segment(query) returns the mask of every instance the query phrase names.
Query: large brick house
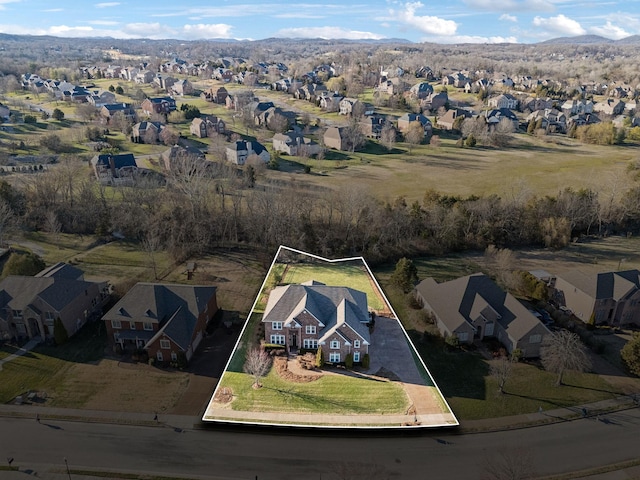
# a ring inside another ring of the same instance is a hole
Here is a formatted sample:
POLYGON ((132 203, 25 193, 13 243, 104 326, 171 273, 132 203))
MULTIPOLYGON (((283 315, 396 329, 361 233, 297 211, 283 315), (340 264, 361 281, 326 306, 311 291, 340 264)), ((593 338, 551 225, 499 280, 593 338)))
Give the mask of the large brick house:
POLYGON ((65 328, 68 336, 72 336, 90 319, 99 312, 109 297, 108 284, 85 281, 82 271, 68 264, 59 263, 42 271, 35 276, 8 276, 0 282, 0 339, 11 339, 24 340, 38 337, 42 340, 54 338, 54 321, 60 319, 65 328))
POLYGON ((352 354, 354 363, 362 361, 365 354, 369 353, 370 338, 368 326, 369 318, 366 293, 348 287, 330 286, 314 281, 275 287, 270 294, 262 319, 265 329, 265 342, 284 345, 287 352, 297 352, 300 348, 312 350, 323 349, 325 361, 336 363, 344 362, 348 354, 352 354))
POLYGON ((138 283, 102 317, 106 327, 108 338, 112 343, 117 343, 124 349, 145 349, 150 357, 161 363, 178 361, 181 355, 188 362, 192 357, 205 334, 207 325, 218 310, 215 286, 200 286, 148 283, 138 283))

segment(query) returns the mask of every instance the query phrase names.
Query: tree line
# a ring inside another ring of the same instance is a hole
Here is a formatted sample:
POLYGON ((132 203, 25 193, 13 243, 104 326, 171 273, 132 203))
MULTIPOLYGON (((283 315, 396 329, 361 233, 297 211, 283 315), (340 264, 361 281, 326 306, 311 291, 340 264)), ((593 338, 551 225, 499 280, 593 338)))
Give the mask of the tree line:
POLYGON ((261 174, 265 165, 249 165, 243 170, 225 162, 198 162, 184 158, 177 162, 161 184, 155 179, 141 179, 136 186, 114 188, 98 185, 85 163, 82 179, 78 179, 78 161, 63 161, 55 167, 12 184, 0 181, 0 238, 5 238, 14 228, 104 236, 116 232, 156 250, 167 250, 177 262, 216 248, 242 244, 268 252, 283 244, 329 257, 361 254, 371 262, 388 261, 404 256, 434 254, 471 249, 483 249, 490 245, 501 247, 535 246, 561 248, 580 235, 603 235, 636 232, 640 229, 640 187, 632 181, 628 187, 599 192, 588 188, 576 189, 568 187, 552 196, 536 196, 523 194, 460 197, 427 190, 420 201, 407 202, 402 196, 392 201, 381 201, 364 187, 354 186, 335 189, 313 187, 297 179, 270 179, 261 174))

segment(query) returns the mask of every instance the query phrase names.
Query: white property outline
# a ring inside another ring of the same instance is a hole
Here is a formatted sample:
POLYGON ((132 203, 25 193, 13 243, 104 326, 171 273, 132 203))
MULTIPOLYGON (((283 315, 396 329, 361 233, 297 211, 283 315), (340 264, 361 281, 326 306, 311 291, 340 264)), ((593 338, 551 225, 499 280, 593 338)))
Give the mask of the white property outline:
POLYGON ((458 426, 459 422, 454 413, 414 345, 383 290, 365 260, 362 256, 334 259, 329 259, 293 248, 281 245, 277 251, 255 299, 238 339, 221 375, 201 419, 202 422, 221 423, 227 423, 264 426, 284 426, 310 428, 349 429, 391 429, 451 427, 458 426), (414 354, 426 372, 444 404, 453 418, 454 423, 419 425, 332 425, 310 424, 280 423, 274 423, 258 421, 245 421, 233 419, 205 419, 209 406, 213 401, 223 378, 242 339, 251 317, 263 291, 265 285, 280 254, 283 249, 298 254, 307 256, 324 262, 333 263, 352 261, 361 261, 365 267, 369 276, 382 296, 386 305, 390 310, 403 333, 414 354))

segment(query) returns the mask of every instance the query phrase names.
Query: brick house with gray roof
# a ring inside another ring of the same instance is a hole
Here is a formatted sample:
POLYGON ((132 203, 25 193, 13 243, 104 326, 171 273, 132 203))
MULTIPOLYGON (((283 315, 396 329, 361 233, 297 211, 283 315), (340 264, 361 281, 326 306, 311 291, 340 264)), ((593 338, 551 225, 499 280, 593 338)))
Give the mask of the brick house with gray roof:
POLYGON ((340 363, 345 361, 347 355, 352 354, 354 362, 361 362, 365 354, 369 354, 370 336, 368 327, 369 317, 366 293, 348 287, 330 286, 312 280, 304 283, 276 287, 271 291, 262 319, 265 329, 265 342, 284 345, 287 352, 296 352, 301 348, 311 350, 323 349, 325 361, 332 363, 340 363))
POLYGON ((432 278, 428 278, 419 283, 415 290, 417 299, 422 303, 423 307, 434 315, 437 327, 444 337, 457 336, 460 343, 471 344, 476 339, 480 340, 486 337, 496 337, 510 353, 519 348, 525 358, 539 357, 541 343, 550 332, 527 308, 514 297, 503 290, 487 276, 481 273, 477 273, 439 284, 432 278))
POLYGON ((102 283, 85 281, 81 270, 68 265, 59 263, 42 271, 35 276, 8 276, 0 282, 0 339, 31 339, 39 336, 41 340, 54 339, 54 321, 59 317, 69 336, 73 335, 100 310, 109 297, 107 282, 102 283))
POLYGON ((150 358, 162 363, 178 361, 181 356, 188 362, 192 357, 205 334, 206 328, 218 310, 216 294, 216 287, 151 283, 138 283, 102 317, 106 327, 108 339, 124 348, 143 349, 147 351, 150 358))

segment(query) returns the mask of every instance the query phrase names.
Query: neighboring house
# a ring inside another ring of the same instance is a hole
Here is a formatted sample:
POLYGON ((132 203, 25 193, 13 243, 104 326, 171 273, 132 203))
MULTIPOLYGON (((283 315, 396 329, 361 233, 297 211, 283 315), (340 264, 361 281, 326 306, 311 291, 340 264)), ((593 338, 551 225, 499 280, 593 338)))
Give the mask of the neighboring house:
POLYGON ((370 115, 362 118, 359 122, 360 127, 361 131, 366 137, 376 139, 380 139, 382 131, 386 121, 385 118, 377 115, 370 115))
POLYGON ((162 77, 164 76, 158 74, 153 80, 154 85, 155 85, 160 89, 166 91, 168 91, 177 81, 178 80, 173 77, 162 77))
POLYGON ((592 101, 588 100, 567 100, 561 105, 560 109, 568 116, 587 114, 592 113, 594 105, 592 101))
POLYGON ((207 168, 208 163, 206 162, 205 155, 197 148, 189 146, 174 145, 166 150, 160 155, 160 159, 164 167, 167 171, 178 172, 191 172, 202 167, 207 168))
POLYGON ((226 156, 228 161, 238 165, 244 165, 250 156, 255 155, 266 163, 270 161, 270 154, 263 145, 256 141, 241 140, 235 142, 226 148, 226 156))
POLYGON ((418 122, 420 123, 424 131, 424 136, 431 136, 432 132, 432 125, 429 119, 425 116, 421 114, 407 113, 398 118, 398 130, 404 134, 408 131, 412 124, 418 122))
POLYGON ((87 102, 97 107, 101 107, 104 105, 116 103, 116 96, 114 93, 107 90, 99 90, 94 92, 88 97, 87 102))
POLYGON ((154 72, 148 70, 144 70, 137 73, 134 78, 134 82, 137 84, 147 84, 152 82, 155 76, 154 72))
POLYGON ((134 119, 136 114, 134 108, 130 104, 126 103, 114 103, 112 104, 106 104, 101 107, 99 111, 101 116, 108 125, 111 121, 116 114, 122 114, 126 119, 130 120, 134 119))
POLYGON ((333 126, 327 128, 323 136, 323 141, 325 146, 329 148, 333 148, 337 150, 347 151, 350 149, 351 143, 347 133, 347 127, 339 127, 333 126))
POLYGON ((189 80, 184 79, 177 81, 171 86, 169 90, 174 94, 182 96, 186 95, 190 95, 194 93, 194 88, 192 84, 189 80))
POLYGON ((354 113, 358 109, 361 102, 358 99, 354 98, 345 97, 340 101, 339 106, 339 115, 350 115, 354 113))
POLYGON ((421 100, 424 99, 433 94, 433 86, 426 82, 420 82, 410 88, 409 93, 410 97, 421 100))
POLYGON ((102 308, 109 296, 107 283, 100 283, 84 281, 82 271, 66 264, 57 264, 33 276, 8 276, 0 282, 0 339, 13 339, 23 340, 38 337, 42 340, 54 339, 54 321, 59 318, 64 326, 68 336, 73 335, 102 308))
POLYGON ((142 111, 147 115, 158 114, 168 114, 177 109, 175 100, 172 97, 166 96, 164 97, 147 98, 142 102, 141 107, 142 111))
POLYGON ((344 97, 343 97, 337 93, 326 93, 319 96, 317 102, 319 107, 324 110, 330 112, 334 112, 340 110, 340 104, 344 97))
POLYGON ((216 103, 220 105, 226 105, 226 100, 229 95, 228 90, 224 87, 220 87, 216 88, 211 86, 210 90, 203 93, 205 100, 211 102, 216 103))
POLYGON ((619 115, 623 113, 625 109, 625 104, 622 100, 611 98, 609 98, 597 103, 593 107, 593 111, 599 113, 612 116, 619 115))
POLYGON ((144 121, 136 124, 132 127, 132 133, 131 138, 134 143, 141 143, 154 144, 158 142, 160 137, 160 133, 167 127, 160 122, 144 121))
POLYGON ((429 81, 432 81, 436 79, 435 75, 432 69, 428 66, 422 66, 415 70, 415 77, 418 78, 424 78, 429 81))
POLYGON ((366 293, 348 287, 330 286, 313 281, 276 287, 271 291, 262 319, 265 329, 265 341, 274 344, 284 345, 287 352, 295 353, 301 348, 308 350, 322 349, 325 360, 333 364, 344 362, 348 355, 353 355, 353 362, 361 362, 365 354, 369 353, 370 338, 368 324, 370 317, 368 310, 366 293))
POLYGON ((190 126, 190 133, 200 138, 205 138, 214 133, 223 134, 226 130, 226 124, 222 119, 214 115, 203 115, 200 117, 194 118, 190 126))
POLYGON ((500 109, 516 109, 518 106, 518 100, 513 96, 509 94, 503 94, 495 97, 489 98, 487 102, 488 106, 493 108, 500 109))
POLYGON ((449 101, 448 94, 445 90, 437 93, 433 93, 427 96, 427 97, 420 101, 420 106, 423 111, 427 110, 436 111, 440 108, 445 108, 449 101))
POLYGON ((133 154, 102 154, 94 156, 91 160, 91 164, 93 168, 96 179, 101 183, 107 185, 132 185, 138 172, 138 168, 133 154))
POLYGON ((519 348, 525 358, 538 357, 540 353, 540 345, 549 331, 526 307, 510 294, 505 292, 487 276, 481 273, 477 273, 439 284, 432 278, 425 279, 416 288, 416 297, 422 303, 423 307, 434 315, 437 327, 444 337, 456 335, 460 343, 472 343, 474 338, 480 340, 486 337, 496 337, 510 353, 519 348))
POLYGON ((443 115, 437 118, 437 127, 446 130, 453 130, 457 118, 461 116, 465 118, 471 118, 472 114, 466 110, 462 109, 458 109, 454 108, 449 110, 443 115))
POLYGON ((145 349, 150 357, 161 363, 180 361, 181 356, 188 362, 191 358, 205 335, 207 326, 218 310, 215 286, 199 286, 151 283, 138 283, 103 316, 109 341, 118 344, 124 349, 145 349))
POLYGON ((283 134, 277 133, 272 137, 273 150, 295 156, 310 156, 318 154, 322 150, 321 146, 312 140, 296 132, 291 131, 283 134))
POLYGON ((519 127, 519 121, 517 117, 511 110, 504 108, 500 109, 493 109, 485 111, 483 115, 489 129, 495 128, 501 121, 505 119, 511 122, 513 126, 514 131, 517 131, 519 127))
POLYGON ((544 129, 551 133, 565 133, 567 126, 567 119, 565 114, 558 110, 550 108, 552 109, 536 110, 526 117, 526 123, 533 121, 540 124, 540 128, 544 129))
POLYGON ((628 270, 626 271, 610 272, 588 275, 579 271, 571 271, 557 276, 555 284, 556 296, 560 304, 569 308, 582 322, 589 323, 593 317, 594 324, 603 324, 616 325, 633 324, 640 325, 640 270, 628 270))

